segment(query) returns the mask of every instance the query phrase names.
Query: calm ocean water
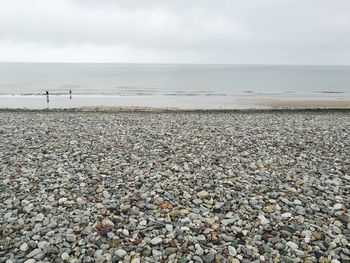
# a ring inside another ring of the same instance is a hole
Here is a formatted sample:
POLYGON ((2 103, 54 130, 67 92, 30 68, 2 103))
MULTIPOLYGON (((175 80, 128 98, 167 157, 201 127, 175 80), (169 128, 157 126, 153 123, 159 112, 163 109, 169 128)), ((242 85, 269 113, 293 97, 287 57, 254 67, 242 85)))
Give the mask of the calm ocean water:
POLYGON ((247 93, 251 94, 292 93, 298 94, 309 93, 319 94, 340 93, 350 93, 350 66, 282 66, 252 65, 189 65, 167 64, 77 64, 33 63, 0 63, 0 94, 26 95, 41 94, 47 90, 51 93, 66 94, 71 89, 73 94, 88 95, 116 95, 137 96, 161 95, 174 96, 185 95, 192 96, 199 95, 208 96, 235 95, 247 93))
POLYGON ((164 64, 70 64, 48 63, 0 63, 0 108, 66 108, 89 107, 135 107, 201 109, 246 108, 265 107, 265 102, 272 100, 320 100, 345 101, 350 100, 350 66, 282 66, 252 65, 196 65, 164 64), (47 89, 50 93, 49 99, 44 94, 47 89), (69 90, 72 90, 72 97, 69 96, 69 90))

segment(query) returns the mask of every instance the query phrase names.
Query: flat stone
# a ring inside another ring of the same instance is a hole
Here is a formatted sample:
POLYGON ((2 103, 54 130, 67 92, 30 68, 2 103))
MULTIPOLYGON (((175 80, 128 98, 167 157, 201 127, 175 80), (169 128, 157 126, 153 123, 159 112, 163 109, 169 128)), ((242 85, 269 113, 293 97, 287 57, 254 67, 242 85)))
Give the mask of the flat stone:
POLYGON ((65 252, 61 254, 61 259, 64 261, 69 261, 70 257, 68 253, 65 252))
POLYGON ((228 246, 228 252, 230 256, 236 256, 237 255, 237 251, 236 251, 235 247, 232 246, 228 246))
POLYGON ((193 201, 192 202, 197 205, 202 203, 204 202, 200 199, 193 199, 193 201))
POLYGON ((154 249, 152 249, 152 253, 153 257, 157 259, 162 257, 162 253, 163 255, 162 251, 154 249))
POLYGON ((286 213, 281 214, 281 216, 283 219, 287 219, 292 217, 292 214, 290 212, 286 212, 286 213))
POLYGON ((293 250, 297 250, 298 249, 298 245, 295 243, 291 241, 289 241, 285 244, 293 250))
POLYGON ((130 233, 129 232, 127 229, 123 229, 122 232, 124 236, 129 236, 130 233))
POLYGON ((176 253, 178 249, 174 247, 169 247, 165 249, 165 253, 166 255, 170 255, 176 253))
POLYGON ((204 250, 203 249, 199 244, 195 244, 195 254, 199 256, 200 256, 204 254, 204 250))
POLYGON ((50 244, 49 242, 45 241, 42 241, 38 242, 38 248, 43 250, 47 248, 50 244))
POLYGON ((69 200, 66 198, 60 198, 58 201, 59 204, 63 204, 67 202, 69 200))
POLYGON ((36 256, 40 253, 42 252, 42 250, 38 248, 36 249, 35 249, 28 254, 27 257, 28 258, 32 258, 36 256))
POLYGON ((319 212, 320 210, 319 206, 316 204, 311 204, 310 207, 313 211, 319 212))
POLYGON ((43 220, 45 217, 45 215, 41 213, 40 213, 36 215, 35 220, 38 222, 44 221, 43 220))
POLYGON ((20 250, 24 252, 26 252, 29 248, 28 244, 27 243, 23 243, 20 247, 20 250))
POLYGON ((108 218, 104 218, 102 221, 102 227, 106 229, 112 229, 114 227, 114 223, 109 219, 108 218))
POLYGON ((261 215, 258 216, 258 217, 260 220, 260 224, 262 225, 266 225, 270 223, 270 222, 265 216, 261 215))
POLYGON ((163 238, 157 237, 154 238, 150 240, 152 241, 150 241, 152 245, 157 245, 161 243, 162 243, 163 240, 161 239, 163 238))
POLYGON ((211 252, 207 253, 203 258, 203 261, 207 263, 214 262, 215 256, 215 254, 211 252))
POLYGON ((73 234, 67 234, 66 236, 66 240, 69 242, 75 242, 76 240, 76 236, 73 234))
POLYGON ((198 198, 201 198, 202 199, 208 196, 210 194, 206 191, 204 190, 197 193, 198 198))
POLYGON ((232 224, 237 220, 233 219, 224 219, 220 221, 222 222, 221 223, 225 226, 230 225, 228 224, 232 224))
POLYGON ((335 204, 333 208, 336 210, 341 210, 343 208, 343 204, 340 203, 336 203, 338 204, 335 204))
POLYGON ((116 255, 120 258, 124 258, 127 253, 126 251, 122 249, 119 249, 115 251, 115 255, 116 255))
POLYGON ((267 205, 269 206, 265 206, 263 209, 264 212, 267 213, 272 213, 276 210, 276 206, 274 205, 267 205))

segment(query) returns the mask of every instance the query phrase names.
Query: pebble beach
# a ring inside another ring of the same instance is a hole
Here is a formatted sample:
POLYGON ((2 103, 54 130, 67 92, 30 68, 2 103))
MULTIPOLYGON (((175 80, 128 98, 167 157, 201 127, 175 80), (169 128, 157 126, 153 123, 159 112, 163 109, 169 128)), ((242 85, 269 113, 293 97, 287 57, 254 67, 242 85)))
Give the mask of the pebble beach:
POLYGON ((350 262, 350 111, 236 111, 220 112, 85 112, 63 111, 10 111, 2 110, 0 118, 0 262, 73 262, 325 262, 350 262))

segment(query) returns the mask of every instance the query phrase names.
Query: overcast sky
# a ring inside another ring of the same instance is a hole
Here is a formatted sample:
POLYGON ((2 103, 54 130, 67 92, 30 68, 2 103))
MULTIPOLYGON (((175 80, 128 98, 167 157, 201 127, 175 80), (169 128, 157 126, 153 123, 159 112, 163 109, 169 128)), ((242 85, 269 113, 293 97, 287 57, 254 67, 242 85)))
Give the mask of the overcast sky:
POLYGON ((74 62, 147 62, 182 63, 295 64, 350 64, 350 0, 134 0, 0 0, 0 61, 74 62))

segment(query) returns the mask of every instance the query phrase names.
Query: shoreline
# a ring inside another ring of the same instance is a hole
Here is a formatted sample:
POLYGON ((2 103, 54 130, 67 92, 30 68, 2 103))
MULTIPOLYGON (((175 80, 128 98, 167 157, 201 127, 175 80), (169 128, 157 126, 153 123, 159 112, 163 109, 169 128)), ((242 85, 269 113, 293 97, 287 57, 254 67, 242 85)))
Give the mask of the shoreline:
POLYGON ((138 112, 143 113, 261 113, 265 113, 269 112, 273 113, 277 113, 308 112, 350 112, 350 107, 282 107, 260 108, 234 109, 191 109, 169 108, 162 108, 140 107, 83 107, 79 108, 57 108, 41 109, 19 108, 0 108, 0 112, 40 112, 55 113, 53 112, 62 113, 128 113, 138 112))
POLYGON ((350 95, 343 93, 341 97, 337 96, 309 96, 303 97, 302 94, 294 95, 276 94, 274 95, 257 95, 235 96, 231 95, 225 96, 146 96, 82 96, 76 95, 71 98, 68 96, 50 96, 48 100, 46 96, 0 96, 0 108, 9 108, 16 109, 20 108, 29 109, 71 109, 105 111, 128 111, 133 110, 138 111, 179 110, 191 111, 196 110, 239 110, 285 108, 350 108, 350 95))

